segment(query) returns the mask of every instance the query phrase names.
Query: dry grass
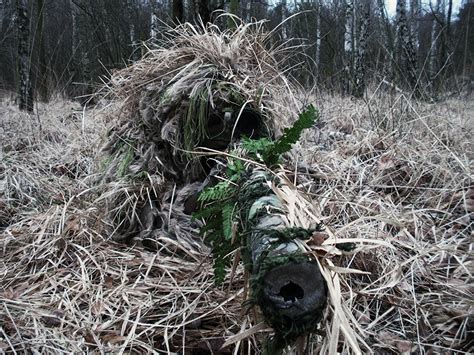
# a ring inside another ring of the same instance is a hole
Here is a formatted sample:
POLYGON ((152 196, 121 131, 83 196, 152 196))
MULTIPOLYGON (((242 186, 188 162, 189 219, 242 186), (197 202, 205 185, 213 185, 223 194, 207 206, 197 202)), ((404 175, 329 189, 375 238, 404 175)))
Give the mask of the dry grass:
POLYGON ((369 342, 373 351, 414 352, 472 352, 472 244, 474 216, 474 189, 472 179, 472 104, 456 100, 433 105, 413 103, 402 96, 391 96, 375 93, 373 100, 369 103, 336 97, 323 96, 316 99, 322 111, 323 128, 309 133, 295 154, 298 160, 314 170, 312 183, 306 187, 316 203, 322 219, 338 239, 357 238, 387 241, 394 248, 379 248, 369 251, 359 251, 332 260, 336 264, 370 272, 370 276, 353 275, 342 279, 344 304, 352 313, 363 338, 369 342))
MULTIPOLYGON (((434 105, 418 104, 402 98, 376 92, 369 102, 322 95, 300 100, 315 102, 322 112, 322 122, 291 152, 291 161, 309 167, 309 175, 300 175, 298 193, 290 182, 277 191, 287 203, 293 223, 304 225, 310 220, 322 220, 327 226, 326 239, 308 241, 308 250, 318 255, 330 287, 331 301, 322 324, 323 335, 314 335, 309 342, 309 353, 359 352, 426 353, 472 353, 472 263, 471 258, 474 205, 471 164, 472 108, 457 100, 434 105), (355 243, 355 251, 345 252, 333 247, 342 241, 355 243), (304 204, 300 191, 306 191, 312 199, 311 204, 304 204)), ((95 111, 71 115, 71 103, 58 101, 50 106, 40 108, 41 132, 36 117, 20 113, 8 102, 1 105, 0 226, 0 351, 11 353, 191 353, 198 350, 217 352, 228 338, 236 341, 225 352, 258 353, 271 330, 258 325, 258 318, 242 309, 245 291, 243 269, 239 266, 231 284, 228 279, 221 288, 214 285, 209 249, 198 241, 191 245, 164 234, 157 236, 158 251, 151 252, 138 245, 128 246, 114 242, 108 212, 96 199, 104 190, 93 176, 97 142, 106 129, 102 117, 95 111)), ((178 201, 165 212, 175 231, 190 230, 189 220, 183 219, 178 201)), ((286 109, 296 111, 296 104, 286 109)))
POLYGON ((100 117, 89 112, 83 112, 79 105, 58 98, 48 105, 40 105, 34 115, 19 112, 12 102, 2 101, 0 108, 0 174, 0 226, 6 226, 20 219, 24 213, 40 212, 52 205, 64 203, 90 185, 91 175, 94 171, 98 140, 104 125, 100 117))

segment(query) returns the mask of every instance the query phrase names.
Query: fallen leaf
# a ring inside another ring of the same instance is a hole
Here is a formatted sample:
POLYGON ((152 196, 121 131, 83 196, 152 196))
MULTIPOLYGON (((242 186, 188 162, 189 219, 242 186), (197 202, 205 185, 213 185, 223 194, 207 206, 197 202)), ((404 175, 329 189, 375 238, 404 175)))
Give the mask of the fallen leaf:
POLYGON ((322 244, 328 237, 329 236, 325 233, 321 232, 314 232, 312 235, 312 239, 308 242, 311 244, 318 246, 322 245, 322 244))

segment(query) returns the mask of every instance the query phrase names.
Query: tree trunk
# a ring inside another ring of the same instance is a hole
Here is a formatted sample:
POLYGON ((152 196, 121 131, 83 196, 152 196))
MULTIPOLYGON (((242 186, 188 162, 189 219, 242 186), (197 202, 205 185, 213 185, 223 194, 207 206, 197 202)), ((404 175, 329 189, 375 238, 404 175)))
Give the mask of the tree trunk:
POLYGON ((414 47, 417 52, 419 48, 419 22, 421 18, 421 1, 419 0, 410 0, 410 11, 411 25, 410 27, 411 31, 411 36, 413 39, 414 47))
POLYGON ((252 14, 252 0, 246 0, 246 7, 245 20, 248 24, 251 20, 252 14))
POLYGON ((446 49, 448 57, 449 58, 451 57, 451 53, 453 49, 453 47, 451 44, 451 29, 452 13, 453 1, 449 0, 448 6, 448 10, 446 18, 445 40, 446 49))
POLYGON ((370 2, 361 2, 360 5, 362 11, 357 12, 362 14, 361 24, 359 32, 359 37, 357 42, 354 77, 355 79, 354 87, 352 91, 352 95, 359 98, 363 97, 365 89, 366 83, 365 79, 366 71, 366 51, 369 33, 368 32, 370 17, 370 2))
POLYGON ((204 25, 211 21, 211 16, 210 1, 202 0, 194 0, 194 8, 196 20, 201 19, 204 25))
POLYGON ((177 22, 182 23, 184 22, 184 7, 183 0, 173 0, 172 3, 172 19, 177 22))
POLYGON ((437 21, 437 17, 439 16, 440 11, 440 1, 438 0, 436 3, 436 7, 434 12, 432 13, 431 36, 431 42, 430 57, 429 66, 430 76, 433 77, 436 75, 438 68, 438 63, 437 65, 438 60, 439 50, 439 25, 437 21))
POLYGON ((70 0, 71 17, 72 23, 71 21, 72 31, 72 36, 71 40, 72 46, 72 50, 71 50, 73 57, 78 47, 79 43, 78 25, 78 11, 76 6, 73 1, 74 0, 70 0))
MULTIPOLYGON (((70 5, 71 17, 72 36, 71 39, 71 56, 72 70, 71 77, 70 81, 77 83, 84 83, 84 64, 86 60, 86 54, 81 40, 80 25, 80 12, 78 7, 73 0, 70 0, 69 5, 70 5)), ((71 92, 73 96, 80 96, 85 93, 83 85, 81 85, 71 92)))
POLYGON ((45 9, 45 0, 37 0, 37 19, 35 35, 35 41, 34 41, 36 49, 34 52, 36 55, 36 72, 34 90, 42 101, 44 102, 48 101, 49 97, 48 88, 48 66, 46 61, 45 46, 45 38, 43 28, 45 9))
POLYGON ((158 35, 159 20, 156 14, 154 9, 152 8, 150 15, 151 16, 150 21, 150 37, 152 40, 156 40, 158 35))
POLYGON ((446 21, 446 41, 448 45, 448 49, 450 47, 451 35, 451 27, 452 15, 453 1, 451 0, 449 0, 448 7, 448 11, 446 21))
POLYGON ((418 83, 417 66, 417 58, 412 39, 409 33, 406 12, 406 0, 397 0, 397 46, 396 44, 397 55, 398 75, 401 81, 406 83, 406 84, 410 89, 415 97, 420 97, 420 92, 418 83))
POLYGON ((395 49, 394 38, 391 27, 386 11, 384 0, 377 0, 378 7, 378 11, 384 28, 382 35, 382 43, 385 45, 386 59, 383 64, 382 70, 387 77, 392 77, 393 73, 393 64, 395 61, 395 49))
POLYGON ((130 58, 133 62, 140 58, 140 46, 137 40, 136 22, 137 12, 137 4, 135 0, 127 0, 127 10, 128 14, 127 18, 129 26, 128 36, 129 38, 129 44, 131 45, 132 51, 130 58))
MULTIPOLYGON (((229 13, 238 16, 240 15, 240 5, 238 0, 230 0, 229 9, 229 13)), ((229 16, 227 23, 227 27, 230 28, 235 28, 236 24, 236 20, 234 18, 230 17, 229 16)))
POLYGON ((467 64, 467 58, 468 60, 469 52, 473 50, 471 49, 470 48, 469 44, 470 28, 471 10, 474 6, 469 6, 468 9, 466 25, 465 38, 464 48, 463 55, 463 63, 462 76, 467 77, 469 70, 469 68, 467 64))
POLYGON ((321 0, 316 0, 316 33, 315 54, 315 60, 316 68, 317 72, 319 72, 320 62, 321 40, 321 0))
POLYGON ((281 26, 282 34, 282 38, 285 42, 287 40, 288 36, 288 31, 286 19, 287 18, 286 14, 287 10, 287 5, 286 0, 282 0, 281 3, 281 21, 282 25, 281 26))
POLYGON ((30 44, 30 22, 27 8, 28 2, 27 0, 17 0, 17 18, 18 40, 18 61, 19 83, 19 109, 31 112, 33 111, 33 89, 31 83, 31 67, 30 44))
POLYGON ((353 0, 346 0, 345 5, 345 21, 344 44, 344 63, 343 86, 343 93, 346 94, 351 93, 352 84, 354 80, 353 76, 354 74, 354 64, 355 30, 355 9, 353 0))
POLYGON ((444 68, 444 72, 443 79, 446 79, 446 75, 448 74, 448 70, 451 68, 452 60, 452 55, 453 47, 451 44, 452 39, 451 38, 451 28, 452 6, 452 0, 449 0, 447 8, 447 13, 444 11, 445 14, 444 19, 445 24, 443 32, 443 49, 441 57, 442 59, 442 67, 444 68))

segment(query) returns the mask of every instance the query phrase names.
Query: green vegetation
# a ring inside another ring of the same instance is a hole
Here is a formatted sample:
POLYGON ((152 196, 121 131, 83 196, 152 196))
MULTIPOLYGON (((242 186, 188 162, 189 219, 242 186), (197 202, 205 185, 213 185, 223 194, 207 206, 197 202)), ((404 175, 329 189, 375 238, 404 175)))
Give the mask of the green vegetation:
MULTIPOLYGON (((258 212, 247 211, 250 206, 245 200, 255 201, 248 195, 243 201, 240 195, 249 191, 241 191, 241 184, 248 178, 250 169, 244 165, 240 158, 250 158, 271 168, 280 162, 281 155, 289 151, 294 143, 299 140, 304 129, 309 128, 315 124, 318 115, 315 107, 311 105, 301 113, 292 127, 285 129, 282 137, 275 141, 266 138, 256 139, 244 138, 241 143, 242 151, 235 150, 227 159, 226 180, 221 181, 214 185, 203 190, 200 195, 198 200, 202 205, 201 210, 194 214, 194 218, 203 218, 206 222, 201 232, 212 247, 214 260, 215 280, 217 284, 222 283, 225 277, 225 268, 230 262, 229 254, 236 248, 241 246, 240 238, 232 238, 234 233, 242 232, 245 224, 249 214, 254 215, 258 212)), ((257 194, 261 196, 261 189, 257 194)))
POLYGON ((283 135, 275 142, 267 138, 262 138, 257 140, 247 139, 243 139, 243 146, 251 158, 263 163, 270 167, 279 163, 280 156, 289 151, 294 143, 295 143, 299 140, 304 129, 312 127, 316 122, 319 116, 318 112, 313 105, 309 105, 307 109, 300 114, 297 120, 292 127, 285 129, 283 135))
POLYGON ((133 160, 133 155, 134 157, 133 150, 134 150, 132 145, 128 144, 124 144, 123 148, 122 159, 120 162, 118 169, 118 176, 123 177, 127 174, 129 166, 133 160))
POLYGON ((203 88, 190 98, 190 102, 187 110, 186 117, 184 121, 184 146, 186 150, 191 151, 207 136, 206 128, 208 117, 209 95, 207 88, 203 88))

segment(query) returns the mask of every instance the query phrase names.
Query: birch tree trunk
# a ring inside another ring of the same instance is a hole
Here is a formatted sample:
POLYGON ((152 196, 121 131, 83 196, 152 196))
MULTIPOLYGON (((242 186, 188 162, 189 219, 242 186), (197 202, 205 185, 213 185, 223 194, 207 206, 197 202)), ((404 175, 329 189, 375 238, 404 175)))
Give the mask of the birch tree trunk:
POLYGON ((34 41, 36 49, 34 52, 36 53, 36 72, 34 90, 42 101, 46 102, 49 98, 48 87, 48 65, 46 61, 45 38, 43 28, 45 13, 45 0, 37 0, 37 20, 35 34, 35 41, 34 41))
POLYGON ((358 39, 357 44, 356 51, 354 78, 355 83, 352 91, 352 95, 359 98, 363 97, 366 85, 365 77, 366 73, 366 51, 368 39, 368 32, 370 17, 370 2, 365 1, 360 3, 360 10, 362 10, 357 12, 362 14, 358 39))
POLYGON ((319 73, 320 61, 321 39, 321 0, 315 0, 316 12, 316 33, 315 54, 315 59, 316 69, 319 73))
POLYGON ((288 32, 286 20, 287 16, 286 17, 287 8, 287 4, 286 0, 282 0, 281 3, 281 13, 282 31, 282 38, 285 42, 287 40, 288 36, 288 32))
POLYGON ((27 8, 28 4, 28 0, 17 0, 17 19, 18 41, 18 61, 19 83, 19 109, 31 112, 33 111, 33 89, 31 83, 31 68, 30 45, 30 21, 27 8))
POLYGON ((382 42, 385 46, 385 50, 386 54, 384 57, 388 58, 388 60, 384 60, 382 70, 385 74, 387 76, 391 77, 393 74, 393 64, 395 61, 395 49, 394 38, 389 20, 386 11, 384 0, 377 0, 377 6, 381 21, 384 28, 382 35, 382 42))
POLYGON ((157 15, 156 14, 156 10, 155 6, 153 6, 151 7, 150 20, 150 37, 152 40, 156 40, 158 35, 159 20, 157 15))
POLYGON ((252 13, 251 14, 252 8, 252 0, 247 0, 246 3, 246 12, 245 19, 248 24, 251 21, 252 13))
POLYGON ((414 45, 415 50, 418 51, 419 47, 419 22, 421 18, 421 0, 410 0, 410 13, 411 23, 410 30, 414 45))
POLYGON ((354 63, 355 31, 355 9, 353 0, 346 0, 345 5, 345 21, 344 44, 344 68, 343 91, 344 94, 351 93, 352 84, 354 80, 353 76, 354 72, 354 63))
POLYGON ((435 9, 432 15, 431 32, 431 42, 430 55, 429 68, 430 76, 432 79, 437 72, 438 68, 438 63, 437 65, 438 60, 439 50, 439 25, 436 18, 439 16, 440 11, 440 0, 437 0, 435 9))
POLYGON ((397 54, 398 76, 402 82, 406 82, 406 84, 410 89, 415 97, 420 97, 420 89, 418 84, 417 65, 417 56, 409 30, 406 12, 406 0, 397 0, 397 29, 396 48, 397 54))
POLYGON ((136 14, 137 5, 135 0, 128 0, 127 8, 128 12, 129 30, 129 40, 131 44, 132 48, 131 60, 135 61, 140 58, 140 47, 137 41, 136 28, 135 24, 136 14))

